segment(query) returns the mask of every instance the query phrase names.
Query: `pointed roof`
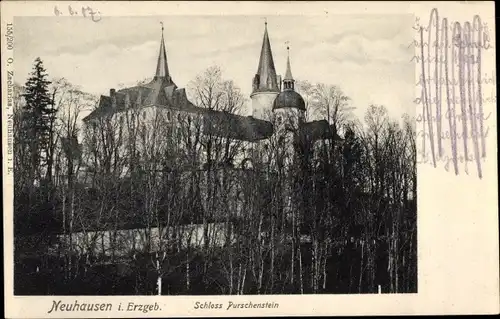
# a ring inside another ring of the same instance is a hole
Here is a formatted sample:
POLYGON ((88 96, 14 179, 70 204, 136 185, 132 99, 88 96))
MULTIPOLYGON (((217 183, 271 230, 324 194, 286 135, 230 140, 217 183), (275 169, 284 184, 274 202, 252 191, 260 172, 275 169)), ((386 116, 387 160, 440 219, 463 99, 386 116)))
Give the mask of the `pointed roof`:
POLYGON ((265 29, 261 51, 257 72, 254 81, 259 81, 255 83, 253 93, 260 92, 279 92, 276 73, 272 53, 269 37, 267 29, 267 21, 265 24, 265 29))
POLYGON ((306 107, 305 102, 301 95, 294 91, 294 81, 291 71, 290 61, 289 54, 289 47, 287 47, 288 52, 286 73, 283 82, 283 90, 276 98, 273 103, 273 110, 284 108, 295 108, 306 112, 306 107))
POLYGON ((290 59, 289 48, 290 47, 287 47, 288 57, 287 55, 287 60, 286 73, 284 79, 285 80, 295 81, 294 80, 291 71, 290 59))
POLYGON ((161 38, 160 49, 157 64, 156 72, 155 77, 168 78, 169 76, 169 72, 166 53, 166 49, 165 47, 163 31, 164 31, 163 23, 161 21, 162 30, 162 34, 161 38))

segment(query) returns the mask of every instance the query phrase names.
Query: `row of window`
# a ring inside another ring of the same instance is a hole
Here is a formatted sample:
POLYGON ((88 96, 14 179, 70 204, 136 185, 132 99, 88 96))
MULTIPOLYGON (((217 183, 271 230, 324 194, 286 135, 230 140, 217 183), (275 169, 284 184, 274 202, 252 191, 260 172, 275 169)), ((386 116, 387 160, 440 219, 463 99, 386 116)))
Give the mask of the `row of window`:
MULTIPOLYGON (((168 111, 166 115, 167 119, 167 121, 171 121, 172 120, 172 116, 170 111, 168 111)), ((145 120, 147 116, 147 112, 143 110, 142 115, 142 119, 145 120)), ((120 124, 122 124, 124 120, 124 116, 120 116, 119 118, 120 124)), ((135 119, 135 114, 132 113, 131 116, 131 121, 134 121, 135 119)), ((177 120, 181 121, 182 119, 180 112, 177 117, 177 120)), ((188 116, 188 122, 191 122, 191 116, 188 116)))
POLYGON ((292 119, 288 116, 280 114, 277 114, 275 117, 276 124, 280 125, 284 122, 288 120, 290 121, 292 119))
MULTIPOLYGON (((126 120, 125 115, 118 115, 118 118, 120 130, 123 130, 125 121, 126 120)), ((167 122, 171 122, 173 116, 171 112, 167 110, 166 114, 166 118, 167 122)), ((97 121, 91 121, 90 123, 91 127, 94 131, 97 129, 97 121)), ((145 110, 138 115, 142 117, 142 120, 146 120, 147 116, 147 111, 145 110)), ((135 122, 137 113, 131 113, 130 116, 130 122, 135 122)), ((183 119, 182 114, 178 112, 177 117, 177 119, 180 123, 183 119)), ((187 115, 187 124, 191 124, 192 119, 191 115, 187 115)))
MULTIPOLYGON (((124 120, 124 116, 119 116, 119 119, 120 125, 123 124, 124 120)), ((142 114, 142 119, 145 120, 147 116, 147 115, 146 111, 143 111, 142 114)), ((135 121, 135 115, 133 112, 131 115, 131 120, 132 122, 135 121)))

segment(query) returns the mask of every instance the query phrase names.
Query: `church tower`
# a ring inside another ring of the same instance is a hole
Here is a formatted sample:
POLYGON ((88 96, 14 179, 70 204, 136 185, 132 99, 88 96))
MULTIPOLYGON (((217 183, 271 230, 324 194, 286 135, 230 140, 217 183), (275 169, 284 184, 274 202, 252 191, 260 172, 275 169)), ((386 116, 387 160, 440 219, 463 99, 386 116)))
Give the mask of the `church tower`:
POLYGON ((259 63, 257 71, 253 79, 252 86, 253 88, 250 96, 252 101, 252 116, 259 119, 268 120, 268 117, 271 115, 273 102, 280 91, 279 83, 280 81, 277 77, 272 54, 270 42, 267 29, 267 22, 265 22, 265 28, 259 63))

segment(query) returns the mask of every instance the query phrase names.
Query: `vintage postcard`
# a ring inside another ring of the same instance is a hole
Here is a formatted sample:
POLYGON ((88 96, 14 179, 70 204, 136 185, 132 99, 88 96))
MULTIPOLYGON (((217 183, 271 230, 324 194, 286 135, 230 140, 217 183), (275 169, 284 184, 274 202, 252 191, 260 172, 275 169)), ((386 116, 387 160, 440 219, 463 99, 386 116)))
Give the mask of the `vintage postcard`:
POLYGON ((5 316, 9 318, 96 318, 119 317, 255 316, 443 314, 487 314, 499 312, 499 273, 495 35, 494 2, 181 2, 1 1, 2 139, 5 316))

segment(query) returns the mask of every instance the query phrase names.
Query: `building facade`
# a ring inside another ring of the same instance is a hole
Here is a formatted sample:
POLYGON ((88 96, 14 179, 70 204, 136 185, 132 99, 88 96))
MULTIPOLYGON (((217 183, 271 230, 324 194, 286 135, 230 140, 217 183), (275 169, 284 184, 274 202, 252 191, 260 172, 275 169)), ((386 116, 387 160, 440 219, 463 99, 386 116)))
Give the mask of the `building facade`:
MULTIPOLYGON (((284 79, 277 75, 266 22, 257 71, 253 77, 251 99, 252 111, 250 116, 243 116, 222 111, 203 108, 193 104, 187 97, 185 89, 177 86, 173 80, 169 70, 162 26, 162 31, 159 54, 154 78, 148 83, 118 90, 110 89, 109 96, 101 96, 98 107, 83 120, 87 139, 94 139, 93 147, 100 147, 111 142, 101 138, 100 142, 98 131, 102 131, 103 127, 114 132, 114 144, 119 144, 124 157, 132 158, 145 157, 148 145, 156 145, 167 136, 171 141, 170 145, 164 147, 172 147, 182 153, 192 147, 193 143, 182 131, 197 132, 205 139, 213 140, 214 149, 208 149, 207 144, 211 141, 205 141, 203 149, 198 155, 196 164, 191 162, 191 166, 203 167, 207 162, 216 161, 238 167, 248 162, 257 149, 267 149, 272 146, 272 138, 278 138, 277 145, 284 146, 292 159, 294 141, 306 139, 313 144, 318 140, 331 139, 335 134, 326 120, 305 122, 306 105, 300 94, 295 91, 289 55, 287 60, 286 71, 284 79), (237 145, 239 151, 231 154, 231 149, 237 145), (134 146, 123 141, 135 140, 134 146)), ((262 161, 274 161, 271 157, 262 161)), ((152 153, 148 160, 153 163, 152 153)), ((98 159, 93 160, 98 166, 98 159)))
MULTIPOLYGON (((276 72, 266 22, 261 51, 256 74, 252 78, 252 115, 244 116, 197 106, 188 99, 184 88, 178 88, 168 68, 166 49, 162 32, 158 59, 154 78, 148 83, 117 90, 111 88, 108 96, 101 96, 97 108, 84 119, 85 175, 95 175, 90 180, 106 185, 110 176, 116 177, 126 185, 130 179, 136 178, 135 183, 145 187, 134 200, 145 202, 154 192, 155 200, 163 202, 169 208, 161 208, 180 215, 179 225, 201 225, 213 222, 215 234, 221 226, 224 232, 219 237, 225 240, 234 232, 246 233, 247 229, 238 229, 238 220, 250 218, 260 233, 266 234, 266 225, 262 225, 263 215, 280 214, 276 218, 290 221, 294 211, 300 211, 301 190, 296 189, 307 186, 306 178, 298 176, 298 167, 301 155, 337 137, 326 120, 306 122, 306 101, 296 92, 289 53, 283 80, 276 72), (186 202, 178 200, 187 198, 186 202)), ((137 209, 131 222, 123 220, 124 236, 134 238, 146 228, 139 220, 150 218, 155 214, 145 205, 128 207, 124 210, 137 209)), ((81 245, 88 245, 87 234, 81 232, 81 245)), ((106 229, 97 230, 102 238, 109 236, 106 229)), ((98 192, 102 191, 98 185, 89 187, 98 192)), ((159 229, 157 235, 167 230, 159 229)))

